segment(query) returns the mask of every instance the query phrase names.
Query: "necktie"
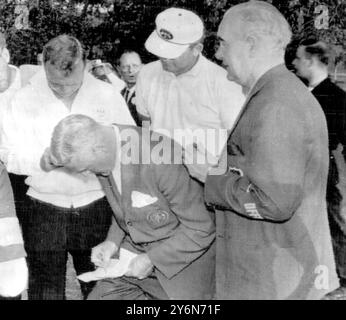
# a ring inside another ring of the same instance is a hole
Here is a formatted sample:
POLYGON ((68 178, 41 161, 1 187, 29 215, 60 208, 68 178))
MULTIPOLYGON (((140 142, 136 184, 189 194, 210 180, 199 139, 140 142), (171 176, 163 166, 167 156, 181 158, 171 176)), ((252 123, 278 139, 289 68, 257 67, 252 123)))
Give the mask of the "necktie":
POLYGON ((125 90, 124 98, 127 103, 128 103, 128 102, 130 95, 130 91, 127 87, 125 90))

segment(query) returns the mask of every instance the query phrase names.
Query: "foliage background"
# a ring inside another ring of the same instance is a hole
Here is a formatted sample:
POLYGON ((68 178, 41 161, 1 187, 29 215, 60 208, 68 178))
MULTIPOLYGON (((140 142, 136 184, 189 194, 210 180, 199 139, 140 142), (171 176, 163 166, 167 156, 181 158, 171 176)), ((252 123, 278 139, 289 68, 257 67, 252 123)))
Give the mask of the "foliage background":
MULTIPOLYGON (((213 60, 216 47, 216 33, 218 25, 225 11, 233 5, 245 0, 90 0, 83 1, 69 0, 0 0, 0 27, 7 35, 8 46, 12 56, 12 63, 16 65, 27 63, 36 63, 36 56, 48 40, 59 34, 66 33, 76 36, 83 44, 87 50, 89 59, 99 58, 114 65, 121 52, 125 49, 134 49, 140 52, 145 62, 155 59, 144 48, 144 42, 154 28, 155 17, 160 11, 172 6, 177 6, 193 10, 203 18, 206 28, 205 55, 213 60), (19 5, 24 5, 29 9, 28 22, 28 29, 17 29, 16 22, 18 15, 15 8, 19 5)), ((288 51, 288 59, 290 59, 295 45, 303 36, 316 35, 330 43, 335 45, 336 62, 345 61, 346 39, 346 0, 271 0, 270 2, 282 12, 291 24, 294 34, 294 40, 288 51), (319 14, 316 10, 317 5, 325 4, 329 10, 328 29, 316 29, 315 22, 319 14)))

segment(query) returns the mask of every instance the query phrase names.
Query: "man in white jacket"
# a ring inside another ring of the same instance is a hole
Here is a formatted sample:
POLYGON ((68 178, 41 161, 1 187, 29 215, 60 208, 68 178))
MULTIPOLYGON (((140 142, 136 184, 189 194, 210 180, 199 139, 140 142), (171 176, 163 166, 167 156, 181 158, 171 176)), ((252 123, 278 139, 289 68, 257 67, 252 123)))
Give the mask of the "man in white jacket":
MULTIPOLYGON (((40 168, 40 159, 45 150, 49 146, 51 134, 55 125, 63 118, 70 114, 78 113, 87 115, 102 123, 135 124, 120 93, 114 91, 111 85, 97 79, 85 71, 85 54, 79 41, 72 36, 62 35, 48 41, 43 50, 43 69, 32 78, 29 84, 15 94, 8 109, 3 118, 2 144, 0 148, 0 156, 8 171, 16 174, 29 176, 24 182, 29 186, 27 194, 27 211, 18 216, 23 228, 23 233, 29 264, 29 286, 28 299, 51 300, 65 299, 65 278, 67 253, 71 253, 77 274, 93 270, 94 266, 90 262, 90 249, 105 238, 111 219, 112 211, 107 202, 98 180, 92 175, 73 174, 60 168, 47 173, 40 168)), ((81 283, 82 293, 86 296, 93 286, 81 283)))

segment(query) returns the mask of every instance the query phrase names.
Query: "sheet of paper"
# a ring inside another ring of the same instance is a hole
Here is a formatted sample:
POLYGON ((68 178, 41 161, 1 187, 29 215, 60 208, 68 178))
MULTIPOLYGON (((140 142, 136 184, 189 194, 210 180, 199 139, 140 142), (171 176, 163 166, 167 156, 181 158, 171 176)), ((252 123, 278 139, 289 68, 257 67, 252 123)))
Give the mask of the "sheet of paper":
POLYGON ((119 259, 111 259, 106 267, 98 267, 95 271, 84 273, 76 277, 81 281, 86 282, 95 281, 106 278, 114 278, 123 276, 127 272, 129 265, 133 258, 137 257, 137 254, 122 248, 120 248, 119 259))

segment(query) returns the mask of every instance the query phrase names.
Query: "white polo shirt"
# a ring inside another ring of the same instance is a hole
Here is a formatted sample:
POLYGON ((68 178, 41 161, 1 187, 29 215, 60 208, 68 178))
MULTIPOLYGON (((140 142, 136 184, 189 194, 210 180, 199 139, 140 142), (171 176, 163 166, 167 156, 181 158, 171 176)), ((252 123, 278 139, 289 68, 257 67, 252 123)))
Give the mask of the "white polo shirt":
POLYGON ((129 112, 126 103, 120 94, 113 89, 111 85, 95 78, 91 74, 85 73, 83 83, 73 102, 71 110, 66 107, 63 102, 56 97, 48 85, 44 70, 42 70, 31 79, 29 84, 16 93, 3 119, 2 145, 0 147, 0 158, 5 164, 9 172, 28 176, 25 182, 29 185, 28 195, 45 202, 62 207, 78 207, 83 206, 103 197, 104 193, 98 179, 93 175, 71 174, 60 168, 45 173, 40 167, 40 160, 45 148, 49 147, 53 129, 58 122, 70 114, 83 114, 89 116, 99 122, 106 124, 114 123, 135 125, 134 121, 129 112))
MULTIPOLYGON (((186 136, 192 135, 189 130, 200 130, 209 131, 223 129, 231 129, 240 111, 245 100, 241 86, 228 80, 224 69, 200 55, 199 59, 194 67, 187 72, 178 76, 164 70, 160 61, 156 61, 143 66, 139 74, 136 86, 136 106, 139 113, 150 118, 151 129, 168 134, 180 144, 180 140, 176 138, 176 129, 184 129, 186 136)), ((212 142, 204 143, 203 133, 202 137, 197 139, 211 154, 218 157, 227 139, 227 135, 223 134, 221 140, 217 142, 218 146, 214 146, 212 142)), ((191 133, 195 136, 201 135, 199 134, 191 133)))

